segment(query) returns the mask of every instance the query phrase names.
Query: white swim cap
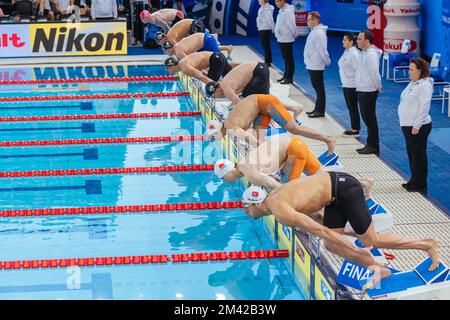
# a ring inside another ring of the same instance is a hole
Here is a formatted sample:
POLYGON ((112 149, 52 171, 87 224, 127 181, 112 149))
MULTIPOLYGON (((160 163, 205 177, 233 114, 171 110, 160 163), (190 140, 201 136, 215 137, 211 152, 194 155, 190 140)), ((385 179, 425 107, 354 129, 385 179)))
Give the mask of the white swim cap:
POLYGON ((243 194, 243 198, 242 199, 243 203, 260 204, 264 201, 267 196, 267 192, 262 188, 258 186, 251 186, 245 190, 243 194))
POLYGON ((235 163, 227 159, 221 159, 216 162, 214 168, 214 173, 215 173, 217 177, 221 179, 235 168, 235 163))
POLYGON ((212 136, 217 133, 222 129, 223 125, 220 121, 215 120, 211 120, 207 122, 206 127, 206 135, 208 136, 212 136))

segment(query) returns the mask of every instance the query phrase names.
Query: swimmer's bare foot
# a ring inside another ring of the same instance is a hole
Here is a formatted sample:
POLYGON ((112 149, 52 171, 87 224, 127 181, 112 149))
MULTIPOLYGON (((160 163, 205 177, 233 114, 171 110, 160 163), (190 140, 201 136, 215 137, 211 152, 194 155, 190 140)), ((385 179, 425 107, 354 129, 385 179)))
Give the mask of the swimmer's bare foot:
POLYGON ((297 118, 304 110, 300 107, 298 107, 296 111, 294 113, 294 119, 298 119, 297 118))
POLYGON ((370 199, 371 197, 371 192, 373 188, 374 182, 372 179, 362 179, 361 182, 363 186, 365 194, 366 194, 367 199, 370 199))
POLYGON ((362 292, 365 293, 367 290, 375 288, 375 287, 381 280, 390 276, 391 275, 391 271, 385 267, 378 265, 372 265, 367 268, 374 272, 374 274, 373 278, 368 281, 362 288, 362 292))
POLYGON ((430 239, 428 240, 424 240, 429 243, 430 247, 426 251, 430 257, 432 261, 432 263, 429 269, 430 272, 435 270, 439 267, 440 263, 439 245, 439 241, 434 239, 430 239))
POLYGON ((229 45, 228 48, 227 53, 228 51, 228 58, 231 58, 231 54, 234 49, 233 45, 229 45))
POLYGON ((334 137, 330 137, 329 135, 327 143, 328 149, 329 152, 328 152, 327 156, 331 156, 334 152, 335 150, 336 138, 334 137))

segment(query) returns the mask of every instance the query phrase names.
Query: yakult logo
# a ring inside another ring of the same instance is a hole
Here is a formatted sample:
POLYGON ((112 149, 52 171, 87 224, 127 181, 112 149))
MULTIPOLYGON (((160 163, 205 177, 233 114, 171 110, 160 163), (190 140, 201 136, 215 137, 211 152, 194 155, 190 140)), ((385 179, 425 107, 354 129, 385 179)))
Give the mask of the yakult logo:
POLYGON ((26 44, 17 33, 13 33, 9 34, 5 33, 1 35, 0 40, 0 47, 5 48, 11 47, 20 48, 22 47, 26 44))
POLYGON ((385 14, 417 14, 420 12, 420 8, 411 9, 407 8, 399 8, 397 9, 393 8, 385 8, 384 11, 385 14))
MULTIPOLYGON (((405 39, 385 39, 384 42, 384 50, 388 52, 401 52, 404 40, 405 39)), ((411 45, 408 51, 409 52, 414 52, 417 48, 417 42, 413 40, 411 40, 411 45)))

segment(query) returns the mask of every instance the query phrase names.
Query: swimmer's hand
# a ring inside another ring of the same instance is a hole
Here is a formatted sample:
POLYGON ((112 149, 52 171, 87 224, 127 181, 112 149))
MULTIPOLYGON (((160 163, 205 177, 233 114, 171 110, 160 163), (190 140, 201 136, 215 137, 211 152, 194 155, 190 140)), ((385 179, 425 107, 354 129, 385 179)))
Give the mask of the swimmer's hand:
POLYGON ((367 290, 375 288, 375 287, 381 280, 390 276, 391 275, 391 271, 385 267, 377 265, 373 265, 368 267, 368 269, 375 273, 373 275, 366 284, 362 286, 362 291, 364 294, 367 290))
POLYGON ((335 150, 336 138, 332 137, 328 137, 327 146, 328 146, 328 150, 327 157, 331 156, 334 152, 335 150))

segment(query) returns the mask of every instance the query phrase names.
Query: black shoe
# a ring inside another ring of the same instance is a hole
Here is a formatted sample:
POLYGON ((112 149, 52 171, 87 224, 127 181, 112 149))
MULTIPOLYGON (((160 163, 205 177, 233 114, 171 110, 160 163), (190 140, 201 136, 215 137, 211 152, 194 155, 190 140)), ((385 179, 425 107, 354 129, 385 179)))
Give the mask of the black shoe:
POLYGON ((284 75, 283 77, 277 80, 277 82, 281 82, 285 80, 285 79, 284 75))
POLYGON ((427 189, 426 187, 424 188, 420 188, 413 185, 406 185, 404 188, 409 192, 416 192, 423 193, 427 193, 427 189))
POLYGON ((311 114, 308 114, 308 117, 311 118, 321 118, 325 117, 325 114, 317 112, 315 112, 311 114))
POLYGON ((288 79, 284 79, 284 80, 279 83, 282 84, 292 84, 293 82, 293 81, 288 79))
POLYGON ((308 115, 310 115, 315 113, 317 111, 314 110, 313 111, 309 111, 305 113, 308 115))
POLYGON ((354 136, 359 135, 359 131, 347 130, 342 134, 350 136, 354 136))
POLYGON ((402 184, 402 187, 406 189, 414 184, 410 181, 409 181, 406 183, 402 184))
POLYGON ((360 154, 374 154, 379 155, 380 152, 378 148, 376 148, 369 146, 367 146, 361 149, 357 149, 356 151, 360 154))

